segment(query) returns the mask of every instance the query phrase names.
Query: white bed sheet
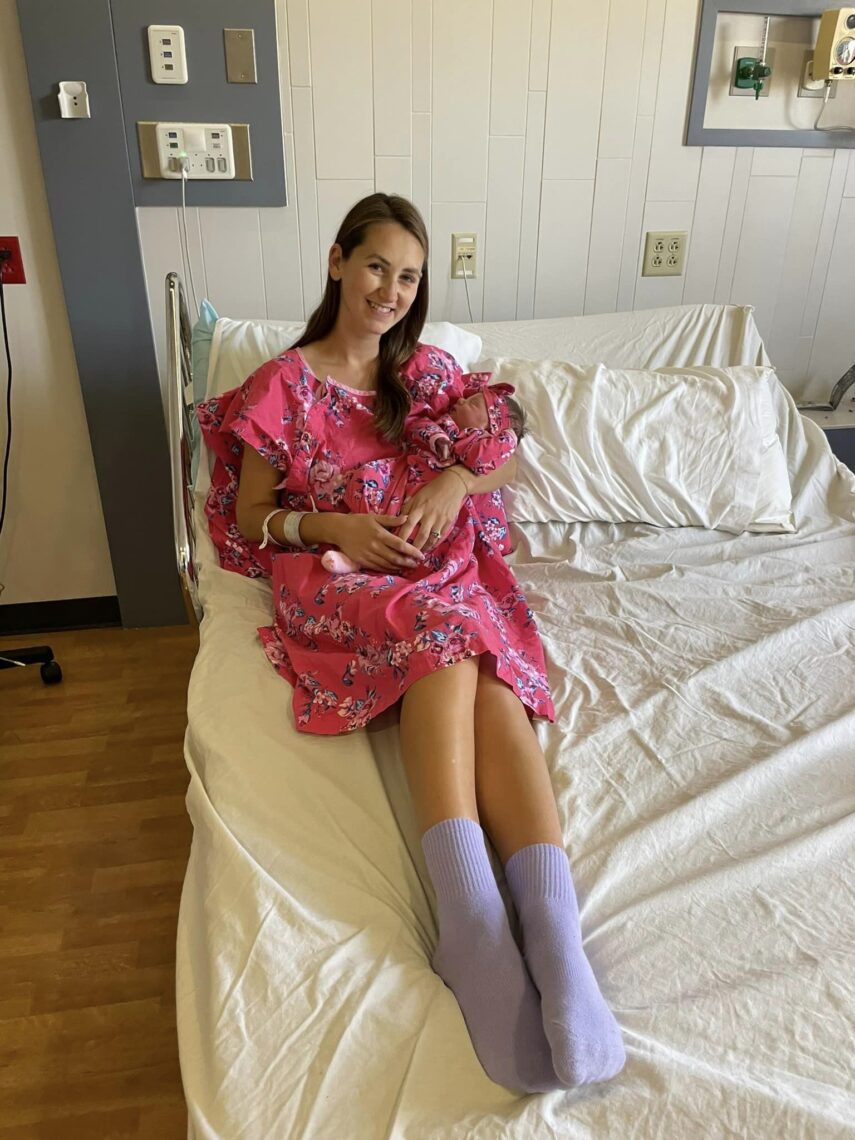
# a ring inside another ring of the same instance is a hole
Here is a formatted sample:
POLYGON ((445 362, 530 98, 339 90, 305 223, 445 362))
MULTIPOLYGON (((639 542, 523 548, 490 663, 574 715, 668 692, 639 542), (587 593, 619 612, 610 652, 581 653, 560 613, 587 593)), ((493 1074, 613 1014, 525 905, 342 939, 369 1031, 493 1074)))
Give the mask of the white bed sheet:
MULTIPOLYGON (((691 528, 663 531, 648 525, 556 524, 517 527, 513 563, 545 639, 558 721, 536 724, 551 774, 579 898, 586 949, 627 1041, 628 1067, 614 1082, 571 1092, 526 1097, 493 1084, 480 1068, 455 999, 428 964, 436 941, 435 904, 400 763, 394 722, 336 739, 295 733, 288 688, 264 659, 254 631, 272 615, 269 586, 218 569, 207 540, 200 541, 201 592, 206 612, 188 698, 188 806, 195 832, 182 896, 177 949, 177 1012, 182 1073, 193 1140, 557 1137, 680 1138, 696 1137, 850 1137, 855 1113, 851 1050, 855 1009, 852 780, 855 595, 855 477, 835 461, 822 434, 779 388, 776 403, 794 493, 795 535, 730 535, 691 528)), ((767 362, 749 311, 706 306, 712 347, 690 314, 673 311, 691 337, 674 342, 666 318, 658 334, 668 359, 658 358, 641 314, 575 319, 597 323, 589 349, 611 364, 679 364, 681 352, 716 351, 712 364, 767 362)), ((486 355, 511 348, 516 356, 565 355, 527 337, 553 321, 477 327, 486 355)))

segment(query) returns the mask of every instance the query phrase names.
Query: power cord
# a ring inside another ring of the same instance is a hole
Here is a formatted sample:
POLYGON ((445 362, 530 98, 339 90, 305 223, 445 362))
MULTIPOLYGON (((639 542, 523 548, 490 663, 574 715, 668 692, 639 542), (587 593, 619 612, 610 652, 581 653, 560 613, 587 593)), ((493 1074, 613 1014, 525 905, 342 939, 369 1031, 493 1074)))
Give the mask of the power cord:
POLYGON ((474 319, 472 313, 468 285, 468 281, 466 273, 466 263, 469 255, 458 255, 458 260, 460 263, 462 270, 467 302, 467 306, 469 313, 470 323, 474 323, 474 319))
POLYGON ((3 480, 2 503, 0 507, 0 535, 4 524, 7 504, 8 470, 11 449, 12 435, 11 401, 12 387, 12 364, 5 307, 4 288, 2 276, 2 262, 10 259, 11 255, 10 250, 0 249, 0 318, 2 318, 2 326, 7 368, 6 409, 7 433, 3 466, 3 480))
POLYGON ((825 80, 825 91, 822 105, 814 123, 814 130, 820 129, 824 131, 850 131, 855 130, 855 127, 847 126, 830 126, 819 128, 819 122, 827 105, 831 92, 832 80, 825 80))
POLYGON ((182 259, 185 263, 193 301, 197 318, 200 313, 192 272, 186 216, 186 195, 185 191, 189 161, 186 154, 180 154, 179 159, 181 166, 181 219, 183 223, 183 235, 181 222, 179 225, 179 239, 181 246, 182 259))

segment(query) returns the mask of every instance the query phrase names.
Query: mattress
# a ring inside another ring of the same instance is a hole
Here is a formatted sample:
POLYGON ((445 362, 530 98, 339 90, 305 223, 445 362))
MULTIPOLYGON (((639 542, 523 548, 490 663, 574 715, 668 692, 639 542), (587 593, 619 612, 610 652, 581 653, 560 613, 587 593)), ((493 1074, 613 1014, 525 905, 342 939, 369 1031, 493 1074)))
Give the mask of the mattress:
MULTIPOLYGON (((347 737, 314 737, 295 732, 288 685, 268 666, 255 633, 273 614, 269 585, 220 570, 200 530, 201 645, 188 690, 187 805, 195 830, 181 901, 177 945, 177 1006, 179 1049, 191 1140, 318 1138, 529 1138, 844 1137, 855 1119, 851 1053, 855 1009, 853 819, 855 564, 855 477, 835 460, 822 433, 779 387, 775 402, 794 495, 795 534, 737 536, 694 528, 663 530, 645 524, 514 524, 512 563, 542 632, 558 719, 535 723, 550 771, 579 901, 585 949, 624 1034, 628 1063, 616 1080, 584 1089, 526 1096, 492 1083, 477 1061, 456 998, 429 966, 437 938, 436 906, 400 761, 394 713, 347 737)), ((683 306, 667 311, 476 326, 485 354, 595 360, 617 365, 766 363, 749 307, 683 306)), ((510 902, 500 862, 490 849, 501 891, 510 902)))

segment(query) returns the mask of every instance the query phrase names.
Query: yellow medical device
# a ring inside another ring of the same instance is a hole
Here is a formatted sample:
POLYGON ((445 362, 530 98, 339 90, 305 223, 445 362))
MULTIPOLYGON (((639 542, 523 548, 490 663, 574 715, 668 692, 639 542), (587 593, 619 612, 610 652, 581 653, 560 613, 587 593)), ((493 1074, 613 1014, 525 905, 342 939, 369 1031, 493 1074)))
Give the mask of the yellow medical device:
POLYGON ((841 80, 849 80, 855 82, 855 8, 830 9, 823 12, 812 62, 812 76, 813 80, 830 82, 841 80))

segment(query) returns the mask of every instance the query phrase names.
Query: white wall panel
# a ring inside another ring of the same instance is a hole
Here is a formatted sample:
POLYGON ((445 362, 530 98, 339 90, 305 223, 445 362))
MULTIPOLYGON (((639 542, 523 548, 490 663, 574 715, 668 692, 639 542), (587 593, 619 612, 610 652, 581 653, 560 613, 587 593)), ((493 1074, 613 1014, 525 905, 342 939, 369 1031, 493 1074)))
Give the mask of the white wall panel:
POLYGON ((275 8, 280 100, 281 104, 282 124, 283 134, 293 134, 293 124, 290 88, 291 83, 287 16, 284 3, 279 1, 275 8))
POLYGON ((684 132, 690 93, 695 45, 696 3, 671 2, 666 7, 647 195, 647 201, 695 201, 702 148, 684 146, 684 132))
POLYGON ((692 232, 689 236, 684 288, 682 298, 684 304, 713 302, 727 214, 729 188, 733 177, 736 149, 729 147, 704 147, 692 232))
POLYGON ((374 126, 374 154, 381 156, 408 156, 411 152, 411 105, 412 71, 409 47, 411 38, 411 10, 409 4, 396 0, 372 0, 372 35, 374 126))
MULTIPOLYGON (((839 149, 685 147, 683 137, 700 0, 617 0, 595 5, 566 0, 275 0, 289 205, 257 211, 187 211, 195 285, 226 315, 297 317, 315 307, 325 278, 328 246, 347 207, 375 188, 411 196, 431 229, 432 317, 469 321, 463 284, 450 279, 450 233, 474 229, 481 237, 479 279, 469 283, 475 317, 506 319, 708 302, 753 304, 771 356, 791 390, 825 398, 834 368, 850 352, 852 315, 834 291, 853 289, 840 249, 849 250, 855 183, 855 152, 839 149), (687 272, 683 278, 640 278, 641 254, 647 229, 689 230, 687 272)), ((137 212, 160 368, 164 370, 162 278, 171 267, 181 270, 176 210, 154 209, 137 212)))
POLYGON ((844 198, 841 205, 836 234, 829 262, 828 275, 816 327, 808 373, 808 387, 826 399, 833 385, 855 361, 855 321, 853 317, 853 299, 855 295, 855 198, 844 198))
POLYGON ((641 71, 639 85, 637 111, 638 115, 655 115, 659 81, 666 6, 666 0, 647 0, 646 16, 641 55, 641 71))
POLYGON ((491 0, 470 0, 463 6, 456 0, 433 0, 433 91, 432 190, 434 202, 485 202, 486 192, 490 77, 491 0))
POLYGON ((765 338, 772 330, 775 311, 797 183, 795 178, 770 176, 750 179, 743 224, 731 292, 733 303, 753 304, 755 309, 754 317, 761 335, 765 338))
POLYGON ((432 0, 411 0, 411 16, 412 26, 410 47, 412 64, 412 113, 426 113, 431 111, 432 63, 432 0))
POLYGON ((731 288, 736 261, 750 176, 753 153, 752 148, 738 148, 734 165, 734 171, 731 183, 724 233, 719 260, 719 266, 713 300, 717 303, 728 303, 731 296, 731 288))
MULTIPOLYGON (((681 304, 685 277, 641 277, 640 256, 633 309, 640 310, 681 304)), ((693 225, 694 203, 675 201, 671 202, 647 202, 642 223, 642 250, 645 234, 650 231, 672 230, 684 230, 691 233, 693 225)))
POLYGON ((629 182, 626 217, 624 225, 619 284, 617 299, 617 312, 632 311, 636 283, 640 269, 641 228, 643 219, 653 126, 653 115, 646 115, 637 117, 629 182))
POLYGON ((635 123, 635 115, 626 112, 636 105, 642 61, 642 55, 635 49, 643 40, 645 20, 646 0, 610 0, 606 61, 607 71, 603 89, 598 155, 599 159, 632 158, 635 123))
POLYGON ((525 135, 525 129, 529 63, 529 41, 531 26, 531 0, 493 0, 493 24, 489 135, 525 135))
POLYGON ((431 207, 431 116, 427 114, 413 114, 412 119, 413 154, 412 159, 412 200, 419 210, 428 228, 430 227, 431 207))
POLYGON ((553 180, 543 182, 541 202, 534 314, 536 318, 579 315, 583 313, 593 198, 594 182, 586 180, 553 180))
POLYGON ((848 171, 849 155, 845 150, 837 150, 832 161, 832 168, 815 255, 802 323, 801 332, 803 336, 813 336, 815 331, 827 278, 828 265, 832 255, 841 205, 842 192, 848 171))
POLYGON ((843 197, 855 197, 855 150, 849 153, 848 172, 843 191, 843 197))
POLYGON ((340 225, 350 208, 362 198, 374 192, 374 180, 328 180, 319 180, 317 186, 318 204, 319 248, 320 270, 322 284, 326 281, 329 250, 334 241, 340 225))
POLYGON ((484 321, 515 320, 520 242, 520 227, 522 200, 525 139, 521 137, 494 137, 490 139, 486 234, 480 262, 484 279, 484 321))
POLYGON ((288 46, 290 69, 290 82, 292 86, 310 86, 312 82, 309 40, 309 25, 308 0, 277 0, 280 12, 284 4, 287 15, 288 46))
POLYGON ((295 320, 304 317, 302 277, 292 136, 285 135, 285 149, 287 188, 289 205, 285 208, 259 208, 262 247, 264 258, 264 280, 267 303, 267 316, 271 319, 295 320))
POLYGON ((553 0, 548 78, 543 179, 593 180, 595 175, 609 5, 591 4, 578 0, 553 0))
MULTIPOLYGON (((451 233, 456 232, 476 232, 480 246, 484 249, 485 223, 485 204, 463 202, 458 203, 435 203, 432 210, 430 235, 431 243, 430 266, 430 319, 469 323, 470 319, 464 282, 460 279, 452 280, 450 276, 451 264, 451 233)), ((482 321, 483 287, 483 273, 475 279, 467 281, 473 321, 482 321)))
POLYGON ((380 192, 391 194, 397 194, 412 200, 412 160, 408 157, 378 156, 375 159, 375 189, 380 192))
POLYGON ((199 209, 200 225, 204 244, 206 273, 210 300, 219 315, 237 319, 266 317, 267 307, 264 286, 264 268, 258 208, 221 208, 207 207, 199 209))
POLYGON ((545 118, 546 92, 530 91, 528 98, 527 123, 524 156, 523 191, 521 211, 519 264, 518 273, 516 319, 531 319, 534 314, 534 302, 540 217, 540 206, 545 118))
POLYGON ((294 159, 295 165, 303 295, 305 312, 313 309, 321 295, 321 279, 319 271, 319 250, 314 138, 311 88, 292 87, 294 126, 294 159))
POLYGON ((336 0, 312 0, 309 16, 316 160, 316 174, 319 179, 374 179, 372 70, 371 65, 371 0, 349 0, 345 5, 336 0))
POLYGON ((620 275, 622 250, 631 172, 631 158, 607 158, 598 160, 594 199, 584 307, 584 313, 603 313, 616 311, 620 275))
POLYGON ((763 147, 754 149, 751 177, 766 176, 786 176, 797 177, 800 171, 802 152, 801 148, 790 147, 790 148, 763 147))
POLYGON ((828 188, 833 159, 806 155, 802 162, 782 270, 780 288, 771 332, 764 337, 768 353, 776 365, 780 377, 785 384, 800 386, 804 379, 807 360, 800 360, 800 332, 828 188))
POLYGON ((530 40, 528 86, 531 91, 546 91, 548 78, 549 48, 552 0, 533 0, 531 12, 531 25, 530 40))

